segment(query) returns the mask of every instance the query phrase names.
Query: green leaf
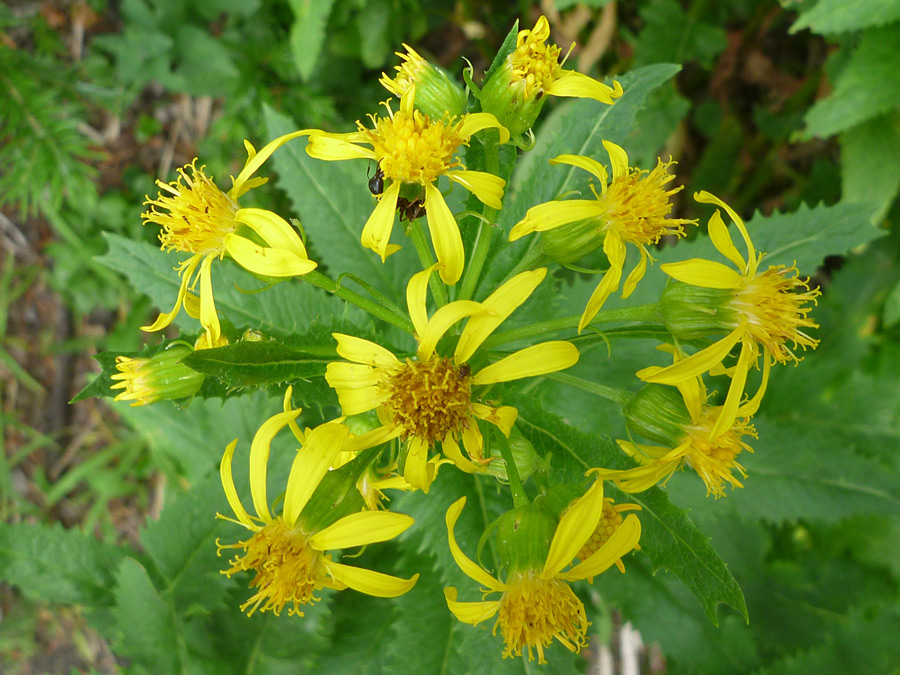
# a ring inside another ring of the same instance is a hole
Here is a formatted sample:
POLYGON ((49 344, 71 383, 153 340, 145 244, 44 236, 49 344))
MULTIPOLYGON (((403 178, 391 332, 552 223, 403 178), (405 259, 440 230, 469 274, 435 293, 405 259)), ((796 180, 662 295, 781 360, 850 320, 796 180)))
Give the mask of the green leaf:
POLYGON ((821 34, 843 33, 883 25, 900 20, 900 5, 894 0, 819 0, 812 8, 802 14, 789 30, 792 34, 806 28, 821 34))
POLYGON ((509 55, 515 50, 516 46, 519 29, 519 22, 517 18, 504 40, 484 76, 486 82, 491 76, 504 62, 509 55))
MULTIPOLYGON (((362 312, 346 305, 340 300, 298 279, 280 282, 260 293, 247 293, 246 291, 262 287, 262 283, 236 265, 226 261, 216 261, 213 265, 213 282, 216 308, 239 329, 249 327, 261 332, 285 335, 304 332, 311 324, 317 322, 336 328, 362 322, 362 312)), ((110 250, 98 260, 106 266, 125 275, 135 288, 148 295, 162 311, 170 311, 174 305, 181 279, 172 267, 181 260, 181 256, 168 254, 151 244, 132 240, 112 234, 105 234, 110 250)), ((196 332, 200 326, 182 310, 173 322, 186 331, 196 332)))
POLYGON ((112 591, 116 569, 125 552, 97 540, 94 536, 75 530, 66 530, 59 523, 51 526, 23 523, 0 523, 0 579, 19 588, 26 596, 57 604, 77 604, 92 607, 109 607, 114 603, 112 591))
POLYGON ((325 40, 328 18, 335 0, 289 0, 289 4, 294 15, 294 20, 290 32, 290 44, 298 71, 304 80, 309 80, 317 63, 325 40))
MULTIPOLYGON (((217 377, 230 387, 239 387, 286 382, 323 376, 330 360, 310 353, 297 350, 273 340, 261 342, 243 341, 223 347, 196 351, 186 357, 182 362, 196 371, 217 377)), ((335 348, 332 344, 323 347, 333 352, 335 348)))
POLYGON ((869 120, 841 134, 841 167, 843 187, 843 200, 850 202, 866 202, 879 205, 871 219, 877 222, 884 218, 900 190, 900 153, 896 152, 900 145, 900 112, 895 111, 869 120))
POLYGON ((240 84, 240 72, 232 60, 229 51, 222 41, 210 35, 209 30, 195 25, 182 25, 175 30, 175 49, 178 66, 177 72, 184 80, 186 91, 193 95, 222 96, 235 90, 240 84))
MULTIPOLYGON (((634 502, 643 507, 639 514, 642 527, 641 550, 651 561, 654 573, 665 568, 673 572, 695 596, 712 622, 718 626, 718 605, 723 603, 735 607, 746 619, 747 611, 741 590, 730 571, 710 544, 708 539, 688 518, 685 512, 672 505, 663 490, 656 488, 637 494, 623 496, 609 486, 609 491, 617 496, 617 502, 634 502)), ((517 424, 523 433, 533 443, 540 454, 553 452, 554 482, 560 481, 560 464, 570 464, 574 466, 562 473, 562 482, 572 481, 577 474, 576 468, 582 471, 594 467, 619 468, 625 462, 623 453, 614 448, 608 439, 582 433, 555 416, 545 413, 539 406, 523 401, 515 401, 520 414, 517 424)))
POLYGON ((803 136, 825 138, 895 109, 900 101, 900 51, 895 46, 900 43, 900 21, 883 28, 873 28, 863 32, 844 69, 840 72, 834 85, 834 91, 826 98, 815 103, 805 116, 806 128, 803 136))
POLYGON ((171 608, 161 597, 143 566, 136 560, 128 558, 122 564, 118 572, 115 594, 116 600, 115 614, 119 636, 116 646, 116 652, 146 667, 149 672, 161 674, 178 672, 179 660, 174 647, 178 640, 171 608))
MULTIPOLYGON (((324 161, 312 158, 305 151, 304 141, 288 143, 273 158, 280 176, 279 185, 289 196, 295 209, 301 216, 301 221, 317 261, 327 267, 334 276, 348 271, 363 278, 390 298, 403 304, 403 291, 410 276, 420 268, 414 249, 396 226, 393 240, 404 244, 403 250, 392 255, 387 264, 382 263, 377 254, 361 246, 360 239, 363 227, 374 209, 375 203, 367 184, 366 170, 375 170, 371 162, 357 161, 324 161)), ((274 137, 293 131, 296 127, 290 118, 268 108, 264 108, 264 115, 269 133, 274 137)))
POLYGON ((656 63, 682 63, 695 60, 706 68, 711 68, 715 59, 727 46, 725 30, 719 26, 703 22, 698 18, 696 8, 686 13, 675 0, 652 0, 640 12, 644 27, 638 36, 635 48, 635 67, 656 63))

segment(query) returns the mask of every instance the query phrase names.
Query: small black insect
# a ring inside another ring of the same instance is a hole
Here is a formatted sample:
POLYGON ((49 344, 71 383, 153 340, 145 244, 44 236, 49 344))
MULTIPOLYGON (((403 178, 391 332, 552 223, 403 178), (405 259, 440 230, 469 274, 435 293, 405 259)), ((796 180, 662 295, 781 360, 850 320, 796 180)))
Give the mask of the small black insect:
POLYGON ((384 173, 379 163, 373 176, 369 176, 367 171, 368 182, 368 186, 371 193, 376 196, 382 194, 384 189, 384 173))
POLYGON ((424 200, 420 198, 411 201, 403 197, 399 197, 397 203, 397 209, 400 214, 400 219, 401 223, 405 219, 411 222, 426 215, 426 211, 424 205, 424 200))
POLYGON ((471 374, 471 368, 468 363, 464 363, 458 367, 458 375, 460 380, 467 379, 471 374))

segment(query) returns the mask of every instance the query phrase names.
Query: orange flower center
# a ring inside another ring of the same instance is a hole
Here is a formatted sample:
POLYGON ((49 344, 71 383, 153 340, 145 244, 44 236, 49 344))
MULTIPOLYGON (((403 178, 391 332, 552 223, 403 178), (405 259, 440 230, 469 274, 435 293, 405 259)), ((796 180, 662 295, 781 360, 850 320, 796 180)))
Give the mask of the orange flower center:
POLYGON ((459 367, 451 360, 435 356, 426 361, 414 361, 409 359, 391 376, 388 384, 391 394, 386 404, 394 423, 404 428, 406 435, 427 441, 429 445, 442 440, 449 434, 455 434, 470 422, 471 397, 471 376, 466 365, 459 367))
POLYGON ((304 616, 299 606, 313 603, 319 600, 314 594, 321 574, 322 553, 311 548, 307 542, 308 538, 299 528, 289 528, 281 519, 277 519, 254 534, 250 539, 230 545, 217 544, 220 550, 227 548, 241 549, 245 552, 243 556, 235 556, 230 562, 231 567, 221 572, 229 577, 238 572, 253 569, 256 574, 249 587, 258 589, 240 608, 250 616, 258 609, 262 612, 272 610, 277 616, 288 602, 293 603, 288 615, 304 616))

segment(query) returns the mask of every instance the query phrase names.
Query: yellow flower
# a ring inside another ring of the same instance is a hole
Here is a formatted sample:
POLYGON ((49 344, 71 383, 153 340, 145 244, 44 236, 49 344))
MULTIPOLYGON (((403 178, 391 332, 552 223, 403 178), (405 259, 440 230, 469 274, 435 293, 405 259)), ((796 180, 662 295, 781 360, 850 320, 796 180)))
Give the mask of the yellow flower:
MULTIPOLYGON (((463 572, 482 586, 484 595, 499 593, 500 599, 475 602, 459 602, 456 587, 446 587, 445 596, 449 609, 460 621, 474 625, 497 616, 494 632, 499 628, 505 643, 504 657, 518 656, 527 648, 529 659, 533 661, 533 650, 537 651, 539 663, 545 663, 544 650, 556 639, 571 651, 578 652, 586 643, 587 621, 583 605, 566 582, 593 578, 618 562, 622 556, 637 547, 641 532, 640 521, 631 513, 600 546, 575 566, 563 571, 583 549, 597 529, 604 503, 602 481, 596 481, 583 497, 573 503, 559 521, 542 566, 528 565, 506 570, 506 581, 502 582, 475 563, 464 554, 455 539, 454 528, 466 501, 464 496, 448 508, 446 519, 450 549, 454 559, 463 572)), ((539 542, 522 543, 525 548, 535 549, 539 542)))
POLYGON ((440 442, 444 454, 466 472, 482 471, 486 461, 483 450, 484 441, 476 420, 491 422, 508 436, 517 416, 515 408, 509 406, 493 407, 477 401, 472 388, 563 370, 578 362, 578 350, 569 342, 551 341, 525 348, 475 372, 469 362, 483 342, 513 311, 525 301, 544 278, 546 269, 522 273, 509 280, 482 302, 456 301, 441 307, 429 318, 427 314, 426 299, 429 277, 437 265, 412 276, 407 289, 407 304, 418 342, 415 358, 402 360, 383 347, 361 338, 335 333, 338 354, 350 362, 330 362, 325 379, 336 390, 344 415, 354 415, 375 409, 382 424, 392 437, 401 437, 408 442, 403 474, 410 486, 427 491, 433 479, 434 465, 427 462, 429 449, 440 442), (451 357, 444 357, 436 351, 438 343, 452 325, 469 316, 451 357), (469 459, 463 456, 457 442, 461 439, 469 459))
MULTIPOLYGON (((743 221, 732 208, 708 192, 699 192, 694 198, 701 203, 712 203, 725 209, 739 230, 747 248, 746 261, 737 249, 717 209, 708 224, 710 237, 716 249, 736 267, 736 271, 721 263, 699 259, 661 265, 661 269, 676 281, 702 288, 729 292, 729 299, 715 312, 729 322, 732 332, 710 346, 665 368, 650 367, 637 372, 638 377, 647 382, 676 385, 719 366, 737 343, 741 342, 741 350, 735 367, 728 370, 732 380, 724 406, 722 420, 732 418, 742 396, 749 369, 757 364, 761 352, 767 364, 770 360, 780 363, 799 360, 787 343, 791 342, 794 350, 798 346, 815 348, 819 342, 805 333, 803 329, 819 327, 808 315, 821 291, 808 289, 808 279, 799 279, 796 267, 772 266, 761 272, 759 266, 765 254, 757 254, 743 221)), ((714 430, 721 433, 727 425, 721 421, 714 430)))
POLYGON ((121 355, 116 357, 116 373, 110 376, 116 383, 111 386, 112 390, 122 389, 113 400, 120 401, 131 401, 131 407, 150 404, 163 400, 172 400, 190 397, 197 393, 205 380, 205 375, 195 371, 182 364, 181 360, 193 351, 188 345, 175 344, 149 358, 134 358, 121 355))
POLYGON ((446 284, 455 284, 462 274, 465 253, 458 225, 435 182, 443 175, 472 192, 482 202, 495 209, 500 209, 505 181, 489 173, 465 170, 456 154, 460 147, 467 144, 472 135, 484 129, 495 128, 500 130, 502 144, 508 140, 508 134, 494 117, 487 113, 473 113, 454 118, 433 119, 414 109, 414 89, 401 99, 400 111, 394 113, 388 106, 388 117, 373 118, 374 129, 368 129, 358 122, 359 131, 346 134, 313 133, 306 150, 313 157, 330 161, 362 158, 375 160, 389 185, 378 197, 378 204, 364 226, 361 237, 363 246, 377 252, 383 260, 400 247, 389 243, 402 187, 407 185, 416 186, 416 194, 411 196, 411 201, 424 198, 424 209, 437 260, 444 264, 439 273, 446 284))
POLYGON ((626 259, 626 243, 637 246, 641 258, 624 283, 622 298, 627 298, 645 274, 649 255, 645 246, 656 243, 664 236, 684 236, 684 225, 697 222, 667 217, 672 208, 670 197, 682 188, 667 190, 665 185, 675 178, 667 171, 673 162, 660 162, 651 172, 629 167, 627 154, 621 147, 608 141, 602 141, 611 159, 612 180, 608 181, 607 168, 591 158, 577 155, 562 155, 551 160, 552 164, 568 164, 588 171, 599 180, 602 192, 598 195, 591 184, 595 199, 552 201, 532 207, 523 219, 510 231, 509 240, 514 241, 529 233, 546 231, 582 221, 595 226, 596 241, 602 237, 603 249, 610 262, 610 269, 606 272, 589 300, 579 323, 579 332, 592 320, 610 295, 618 289, 626 259))
MULTIPOLYGON (((760 388, 752 398, 733 408, 727 404, 723 406, 707 405, 708 393, 701 375, 676 383, 689 416, 690 422, 683 425, 680 440, 674 448, 634 443, 623 440, 617 441, 622 450, 638 462, 639 466, 632 469, 620 470, 592 469, 601 479, 612 480, 624 492, 640 492, 668 479, 674 472, 686 464, 700 476, 707 488, 707 496, 712 494, 717 498, 725 496, 724 487, 725 481, 734 487, 744 487, 734 472, 746 478, 747 474, 736 458, 743 450, 753 452, 752 448, 742 440, 743 436, 757 437, 750 419, 758 410, 767 386, 771 363, 765 360, 760 388)), ((685 361, 677 351, 666 349, 673 352, 676 365, 685 361)))
POLYGON ((254 437, 250 452, 250 486, 256 517, 249 516, 239 497, 232 476, 232 459, 237 441, 232 442, 225 451, 220 468, 225 495, 237 519, 221 517, 244 526, 254 534, 248 539, 234 544, 217 544, 219 549, 236 549, 244 551, 232 559, 228 570, 222 572, 228 576, 246 570, 256 571, 250 586, 257 590, 240 608, 251 615, 258 609, 278 613, 290 602, 289 614, 303 614, 300 606, 317 602, 316 591, 324 587, 339 590, 349 588, 378 597, 396 597, 410 590, 417 581, 418 574, 407 580, 364 569, 335 562, 327 551, 357 547, 388 540, 400 534, 413 524, 413 519, 403 514, 367 510, 349 514, 324 526, 313 494, 347 440, 348 429, 340 423, 330 422, 302 434, 303 446, 298 450, 291 468, 280 515, 270 513, 267 495, 267 465, 272 438, 287 425, 297 430, 295 420, 301 411, 289 409, 287 393, 285 411, 272 417, 263 424, 254 437))
POLYGON ((546 16, 541 16, 532 30, 523 30, 518 33, 516 48, 486 82, 480 93, 482 109, 492 113, 509 129, 512 136, 517 138, 532 127, 548 95, 563 97, 590 98, 610 105, 624 93, 621 85, 617 81, 612 88, 579 72, 562 69, 568 55, 559 63, 560 48, 553 44, 546 44, 551 32, 546 16))
POLYGON ((393 79, 383 72, 379 81, 387 90, 399 98, 409 94, 415 97, 415 107, 429 117, 439 119, 447 113, 451 116, 462 115, 466 107, 466 93, 442 70, 421 57, 411 46, 404 44, 407 53, 395 52, 402 60, 401 65, 395 67, 397 74, 393 79))
POLYGON ((207 345, 213 347, 222 345, 221 329, 214 303, 211 270, 212 261, 227 254, 244 268, 256 274, 273 277, 289 277, 306 274, 316 267, 316 263, 309 260, 304 244, 296 232, 283 218, 267 210, 240 207, 237 200, 250 189, 266 182, 266 178, 250 178, 277 148, 293 138, 309 133, 305 130, 285 135, 269 143, 258 154, 249 142, 245 141, 248 157, 244 167, 226 194, 194 162, 178 169, 179 179, 170 183, 156 182, 162 191, 157 198, 144 202, 151 207, 141 215, 145 225, 152 222, 161 226, 160 239, 162 249, 192 254, 176 268, 182 279, 174 310, 161 314, 153 324, 141 328, 150 332, 161 330, 171 324, 183 304, 191 316, 199 319, 207 334, 207 345), (267 244, 261 246, 241 232, 244 227, 253 232, 267 244), (199 308, 193 295, 187 292, 194 289, 198 280, 200 284, 199 308))

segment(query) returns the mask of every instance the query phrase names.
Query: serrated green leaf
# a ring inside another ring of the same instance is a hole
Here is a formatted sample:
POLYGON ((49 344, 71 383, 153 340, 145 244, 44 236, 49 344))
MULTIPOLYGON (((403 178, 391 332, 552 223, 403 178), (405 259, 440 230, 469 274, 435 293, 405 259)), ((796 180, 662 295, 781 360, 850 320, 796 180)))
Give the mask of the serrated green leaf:
POLYGON ((127 558, 120 567, 117 575, 115 592, 116 604, 114 611, 120 636, 116 646, 117 652, 143 666, 150 672, 161 674, 178 672, 180 664, 175 647, 178 639, 170 606, 161 597, 143 566, 133 558, 127 558))
POLYGON ((883 25, 900 20, 900 5, 894 0, 819 0, 812 8, 802 14, 790 29, 791 34, 807 28, 817 33, 828 34, 843 33, 883 25))
MULTIPOLYGON (((299 280, 284 281, 257 293, 241 292, 263 287, 261 282, 235 265, 225 261, 216 261, 212 270, 216 308, 239 329, 249 327, 261 332, 282 335, 302 333, 312 324, 318 322, 324 325, 347 328, 363 321, 361 311, 347 306, 337 298, 299 280)), ((110 250, 98 260, 108 267, 125 275, 136 289, 148 295, 159 308, 168 311, 173 307, 180 283, 178 275, 172 268, 181 258, 176 255, 170 255, 148 243, 135 241, 113 234, 105 234, 110 250)), ((191 318, 182 310, 173 322, 187 332, 197 332, 200 323, 191 318)))
POLYGON ((301 77, 305 80, 310 79, 317 63, 325 40, 327 23, 335 0, 289 0, 289 5, 294 15, 294 21, 291 27, 289 41, 296 65, 301 77))
POLYGON ((878 205, 872 217, 877 222, 883 218, 900 191, 900 153, 896 152, 900 145, 900 111, 895 111, 870 120, 841 134, 841 168, 843 188, 842 199, 849 202, 865 202, 878 205))
MULTIPOLYGON (((262 385, 308 379, 323 376, 330 360, 305 352, 294 349, 273 340, 260 342, 244 341, 222 347, 197 351, 187 356, 183 361, 187 366, 199 372, 218 377, 229 386, 238 387, 262 385)), ((334 351, 334 345, 328 345, 328 349, 334 351)))
POLYGON ((832 93, 812 106, 805 116, 806 128, 803 136, 825 138, 895 109, 900 101, 900 51, 895 46, 900 43, 900 21, 882 28, 874 28, 864 31, 846 66, 839 74, 832 93))
MULTIPOLYGON (((420 267, 413 248, 401 233, 401 228, 395 228, 392 240, 404 248, 391 256, 387 264, 382 263, 377 254, 361 246, 360 239, 363 227, 376 205, 367 185, 366 169, 374 170, 369 161, 325 161, 312 158, 305 152, 305 141, 299 140, 282 147, 273 159, 280 176, 279 185, 289 196, 318 259, 335 276, 348 271, 363 278, 396 302, 403 303, 406 281, 420 267)), ((296 129, 291 119, 269 108, 264 108, 264 115, 269 133, 274 137, 296 129)))
MULTIPOLYGON (((712 622, 718 624, 718 605, 723 603, 734 607, 746 618, 747 610, 741 590, 730 571, 710 544, 708 539, 688 518, 685 512, 672 505, 662 489, 654 488, 642 493, 617 497, 617 501, 633 502, 642 506, 640 517, 642 526, 641 551, 651 560, 654 572, 663 569, 673 572, 695 596, 712 622)), ((582 433, 566 424, 560 419, 524 401, 516 401, 520 414, 517 424, 525 436, 531 440, 540 454, 553 452, 554 480, 560 481, 560 464, 567 463, 573 466, 563 474, 563 482, 572 480, 579 465, 582 472, 593 467, 617 468, 623 465, 622 453, 617 451, 608 439, 582 433)), ((610 493, 616 494, 615 488, 609 487, 610 493)))
POLYGON ((699 19, 696 11, 685 12, 676 0, 653 0, 640 10, 644 25, 639 35, 635 47, 635 67, 658 63, 682 63, 695 60, 707 69, 711 67, 717 55, 723 51, 727 45, 725 30, 719 26, 707 23, 699 19))
POLYGON ((0 579, 19 588, 26 596, 57 604, 77 604, 92 607, 110 607, 114 601, 112 592, 115 571, 125 552, 102 542, 91 535, 75 530, 66 530, 59 523, 51 526, 23 523, 0 523, 0 579))

